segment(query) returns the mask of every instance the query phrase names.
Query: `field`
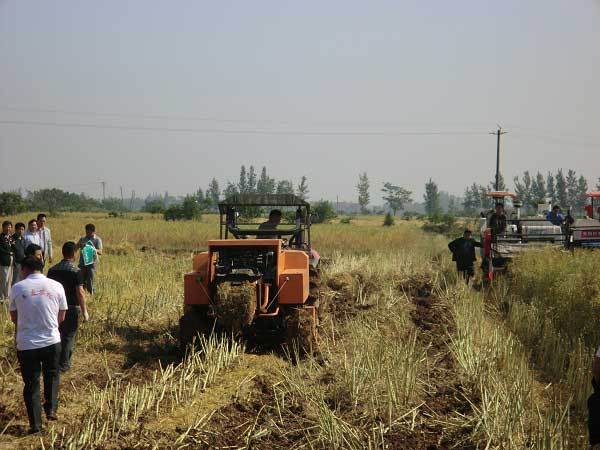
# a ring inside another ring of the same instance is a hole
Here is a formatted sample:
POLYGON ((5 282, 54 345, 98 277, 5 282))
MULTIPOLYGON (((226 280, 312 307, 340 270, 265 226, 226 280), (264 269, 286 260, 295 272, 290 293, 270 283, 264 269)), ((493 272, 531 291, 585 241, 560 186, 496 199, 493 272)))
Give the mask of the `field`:
POLYGON ((85 223, 93 221, 106 246, 98 274, 98 293, 88 302, 92 321, 81 326, 72 369, 61 378, 59 420, 49 425, 41 436, 27 436, 26 415, 21 395, 22 385, 13 344, 13 328, 5 308, 0 308, 0 448, 108 448, 124 448, 397 449, 490 448, 507 449, 585 449, 585 401, 590 392, 589 361, 600 340, 600 257, 597 253, 534 252, 514 263, 512 273, 488 289, 468 288, 456 278, 444 236, 424 233, 416 222, 398 221, 394 227, 381 227, 382 217, 361 217, 347 224, 314 225, 314 244, 324 258, 324 295, 331 305, 322 336, 321 356, 298 360, 277 349, 256 348, 244 342, 214 337, 201 342, 196 352, 181 360, 177 351, 177 322, 182 310, 182 275, 191 268, 191 255, 219 233, 215 217, 206 215, 201 222, 168 223, 148 215, 132 219, 76 214, 49 219, 57 256, 62 242, 80 237, 85 223))

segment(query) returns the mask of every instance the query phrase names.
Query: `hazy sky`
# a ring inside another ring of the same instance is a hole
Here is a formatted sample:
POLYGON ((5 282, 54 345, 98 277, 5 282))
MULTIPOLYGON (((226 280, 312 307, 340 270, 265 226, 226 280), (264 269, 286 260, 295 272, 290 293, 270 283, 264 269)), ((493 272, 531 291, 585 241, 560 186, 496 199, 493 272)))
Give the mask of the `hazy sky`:
POLYGON ((572 167, 595 183, 600 174, 600 131, 597 124, 600 114, 600 0, 314 1, 48 1, 0 0, 0 190, 57 186, 98 196, 102 190, 94 182, 106 180, 111 195, 119 191, 183 193, 204 187, 213 175, 222 183, 237 179, 240 164, 266 165, 276 178, 309 178, 311 198, 354 199, 358 172, 366 170, 371 178, 373 203, 380 203, 380 186, 385 180, 411 188, 420 201, 425 181, 431 176, 445 190, 459 195, 473 181, 486 183, 494 176, 495 138, 487 134, 499 123, 510 132, 504 137, 503 171, 507 180, 526 169, 545 171, 572 167))

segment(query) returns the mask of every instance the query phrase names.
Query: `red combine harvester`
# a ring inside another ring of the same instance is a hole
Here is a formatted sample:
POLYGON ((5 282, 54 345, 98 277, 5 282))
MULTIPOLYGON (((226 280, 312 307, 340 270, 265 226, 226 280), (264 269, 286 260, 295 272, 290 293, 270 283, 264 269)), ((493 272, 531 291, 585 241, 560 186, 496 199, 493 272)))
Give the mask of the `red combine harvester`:
POLYGON ((586 219, 575 219, 568 229, 568 235, 567 244, 569 248, 600 248, 600 191, 587 193, 587 197, 590 199, 590 203, 585 208, 586 219))

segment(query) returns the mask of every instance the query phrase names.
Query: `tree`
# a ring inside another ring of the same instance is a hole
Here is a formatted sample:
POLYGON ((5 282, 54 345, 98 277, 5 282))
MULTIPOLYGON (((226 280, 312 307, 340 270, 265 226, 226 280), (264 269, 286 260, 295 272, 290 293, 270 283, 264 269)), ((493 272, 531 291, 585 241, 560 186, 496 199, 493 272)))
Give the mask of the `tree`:
POLYGON ((488 187, 487 189, 484 185, 479 185, 478 188, 479 195, 481 208, 484 209, 488 210, 492 208, 493 208, 494 204, 493 203, 493 198, 488 195, 493 190, 488 187))
POLYGON ((0 195, 0 215, 10 215, 17 214, 23 212, 28 208, 23 198, 20 193, 16 192, 2 192, 0 195))
POLYGON ((308 197, 309 190, 307 182, 307 178, 306 176, 302 176, 301 180, 298 186, 297 187, 297 194, 302 200, 306 200, 308 197))
POLYGON ((240 174, 237 188, 239 193, 242 194, 246 193, 248 189, 248 185, 247 176, 245 165, 242 165, 240 169, 240 174))
POLYGON ((572 207, 576 205, 577 200, 578 188, 578 184, 575 170, 569 169, 566 179, 567 197, 567 205, 572 207))
POLYGON ((576 211, 582 211, 585 206, 587 202, 587 198, 588 186, 587 180, 582 176, 578 177, 577 191, 576 200, 574 204, 576 211))
POLYGON ((474 185, 466 187, 464 196, 463 205, 465 212, 469 215, 473 215, 476 211, 482 207, 481 201, 481 197, 479 187, 476 183, 472 183, 474 185))
POLYGON ((386 203, 391 211, 392 211, 394 216, 396 215, 397 211, 404 209, 404 206, 412 201, 411 197, 412 193, 406 189, 399 186, 394 185, 389 182, 385 182, 382 191, 384 194, 383 199, 386 203))
POLYGON ((257 183, 257 192, 261 194, 273 194, 275 190, 275 180, 268 176, 266 167, 264 165, 257 183))
POLYGON ((537 207, 537 203, 533 204, 532 197, 532 180, 529 171, 525 171, 522 177, 522 181, 520 181, 518 176, 514 177, 515 191, 518 198, 522 201, 524 206, 527 208, 534 206, 537 207))
MULTIPOLYGON (((500 172, 499 176, 498 191, 505 191, 507 188, 503 176, 500 172)), ((491 192, 496 190, 496 186, 495 175, 494 178, 490 184, 490 188, 491 192)))
POLYGON ((280 180, 277 184, 276 190, 276 194, 294 194, 294 189, 293 184, 291 181, 287 180, 280 180))
POLYGON ((540 172, 538 172, 535 179, 532 182, 531 192, 532 198, 532 203, 535 203, 536 208, 538 204, 546 203, 546 198, 547 194, 546 187, 546 181, 543 176, 540 172))
POLYGON ((164 212, 164 220, 197 220, 201 218, 203 208, 201 203, 199 203, 195 195, 187 195, 181 204, 169 206, 164 212))
POLYGON ((326 223, 338 216, 337 215, 333 206, 331 202, 324 200, 322 200, 312 205, 312 210, 314 214, 314 218, 311 220, 315 223, 326 223))
POLYGON ((567 185, 562 169, 559 169, 555 178, 556 182, 555 186, 557 202, 561 207, 566 208, 568 204, 567 185))
POLYGON ((368 213, 367 207, 370 202, 370 195, 369 191, 370 185, 368 177, 366 172, 361 173, 363 174, 359 174, 359 181, 357 185, 358 197, 358 202, 360 206, 362 214, 368 213))
POLYGON ((439 193, 437 184, 430 179, 425 185, 425 193, 423 197, 425 204, 425 210, 428 216, 432 217, 440 213, 439 198, 439 193))
POLYGON ((596 188, 599 192, 600 190, 600 177, 599 177, 596 185, 596 188))
POLYGON ((223 193, 226 200, 238 194, 239 193, 238 188, 234 183, 228 182, 226 187, 223 193))
POLYGON ((249 169, 247 181, 247 192, 250 193, 256 193, 257 185, 257 176, 255 172, 254 166, 251 165, 249 169))
POLYGON ((557 203, 557 195, 554 176, 551 172, 548 172, 546 180, 546 194, 551 204, 554 205, 557 203))
POLYGON ((388 226, 393 226, 395 223, 394 217, 388 212, 385 216, 384 219, 383 226, 390 227, 388 226))
POLYGON ((219 202, 221 193, 219 184, 215 177, 210 182, 209 186, 206 191, 205 197, 210 199, 212 205, 217 205, 219 202))
POLYGON ((142 209, 145 213, 146 212, 154 214, 159 214, 164 212, 164 208, 162 199, 158 199, 154 198, 156 199, 146 199, 145 203, 142 209))

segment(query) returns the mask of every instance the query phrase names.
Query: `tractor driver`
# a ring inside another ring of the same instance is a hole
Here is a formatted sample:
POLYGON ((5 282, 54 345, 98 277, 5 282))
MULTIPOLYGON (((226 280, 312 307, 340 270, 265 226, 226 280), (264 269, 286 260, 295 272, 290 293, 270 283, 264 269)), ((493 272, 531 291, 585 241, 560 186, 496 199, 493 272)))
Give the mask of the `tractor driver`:
POLYGON ((505 232, 507 227, 507 222, 503 203, 498 202, 495 206, 495 212, 491 216, 489 222, 489 226, 492 231, 492 235, 495 236, 499 235, 505 232))
MULTIPOLYGON (((267 221, 259 225, 258 230, 277 230, 278 225, 281 223, 282 217, 282 213, 280 209, 275 209, 270 211, 269 217, 267 221)), ((259 238, 266 239, 277 239, 280 237, 277 235, 264 235, 259 238)))
POLYGON ((556 204, 552 209, 552 211, 547 214, 546 219, 554 225, 557 226, 561 226, 564 222, 564 218, 562 214, 560 212, 560 207, 556 204))

